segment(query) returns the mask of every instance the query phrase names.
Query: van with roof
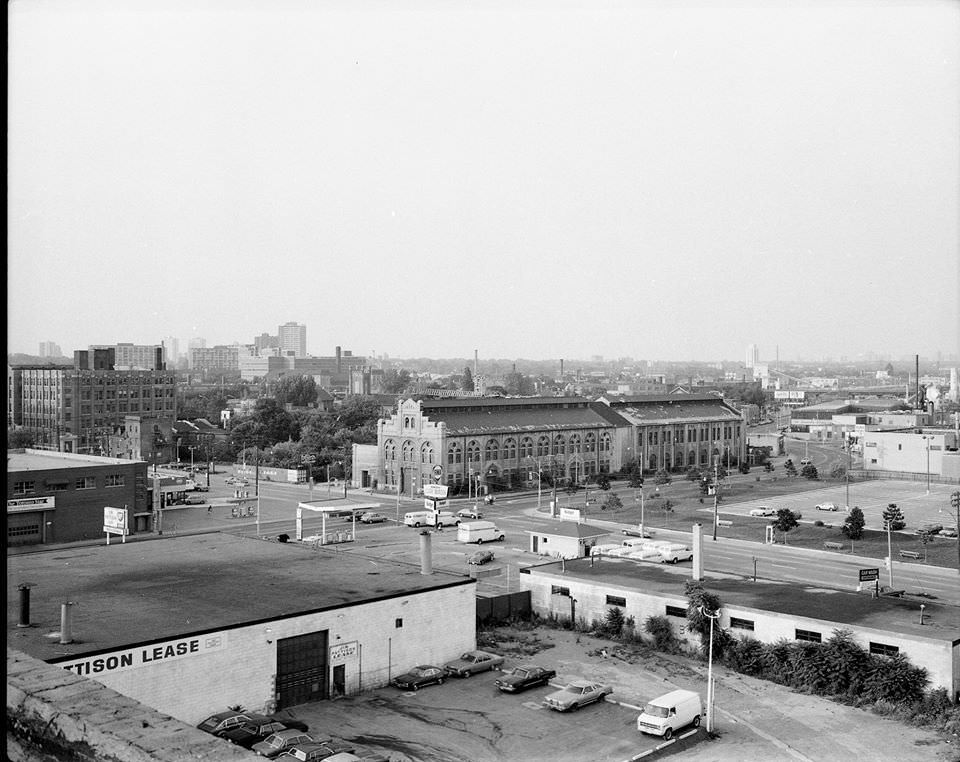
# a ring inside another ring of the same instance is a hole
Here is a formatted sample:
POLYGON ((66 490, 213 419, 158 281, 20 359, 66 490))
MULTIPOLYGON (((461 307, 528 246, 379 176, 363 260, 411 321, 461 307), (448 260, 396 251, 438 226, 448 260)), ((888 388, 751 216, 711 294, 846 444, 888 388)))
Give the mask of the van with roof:
POLYGON ((464 543, 474 543, 481 544, 485 542, 503 541, 505 537, 503 532, 492 521, 471 521, 469 522, 461 522, 458 527, 457 536, 457 541, 464 543))
POLYGON ((675 732, 681 728, 690 725, 694 728, 699 728, 703 711, 701 699, 698 693, 686 690, 675 690, 648 702, 637 719, 637 730, 643 733, 660 736, 665 740, 670 740, 675 732))

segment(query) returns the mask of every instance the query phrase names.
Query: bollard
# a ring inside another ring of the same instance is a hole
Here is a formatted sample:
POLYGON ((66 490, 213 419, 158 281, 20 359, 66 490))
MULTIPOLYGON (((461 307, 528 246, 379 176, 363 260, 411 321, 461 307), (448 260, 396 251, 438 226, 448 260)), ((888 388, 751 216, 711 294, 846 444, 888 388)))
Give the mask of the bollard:
POLYGON ((60 644, 67 644, 72 642, 72 610, 73 602, 68 601, 62 604, 61 609, 61 619, 60 644))
POLYGON ((21 628, 30 627, 30 585, 20 585, 18 588, 20 592, 20 611, 19 620, 17 627, 21 628))

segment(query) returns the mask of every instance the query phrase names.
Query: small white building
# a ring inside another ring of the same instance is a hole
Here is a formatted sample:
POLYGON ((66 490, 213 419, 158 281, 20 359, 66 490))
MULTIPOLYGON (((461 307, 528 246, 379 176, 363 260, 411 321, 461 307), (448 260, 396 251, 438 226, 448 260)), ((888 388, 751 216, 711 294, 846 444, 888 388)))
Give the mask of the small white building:
POLYGON ((529 550, 539 555, 570 559, 589 557, 592 549, 599 538, 610 534, 609 529, 575 521, 561 521, 548 522, 533 530, 526 530, 530 537, 529 550))
POLYGON ((960 452, 958 448, 958 438, 955 431, 922 430, 921 433, 905 432, 866 431, 862 436, 864 470, 903 473, 924 476, 928 474, 939 482, 960 483, 960 452))

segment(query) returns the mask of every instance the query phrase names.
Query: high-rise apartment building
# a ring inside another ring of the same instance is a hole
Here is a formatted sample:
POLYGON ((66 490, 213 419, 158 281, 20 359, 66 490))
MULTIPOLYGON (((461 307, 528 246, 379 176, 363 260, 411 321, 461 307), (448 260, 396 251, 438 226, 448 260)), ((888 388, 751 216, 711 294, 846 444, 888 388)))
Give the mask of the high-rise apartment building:
POLYGON ((88 351, 92 351, 114 348, 113 366, 115 370, 164 370, 163 346, 159 345, 137 345, 130 343, 119 343, 115 345, 103 345, 89 346, 88 351))
POLYGON ((164 351, 163 358, 166 368, 175 370, 180 358, 180 342, 178 338, 171 336, 162 338, 162 343, 164 351))
POLYGON ((745 368, 754 368, 759 362, 759 352, 757 344, 749 344, 746 349, 746 355, 745 368))
POLYGON ((61 348, 57 343, 50 341, 39 342, 39 357, 63 357, 61 348))
POLYGON ((268 355, 273 353, 264 350, 274 350, 279 349, 280 344, 280 340, 279 336, 273 336, 264 332, 261 335, 254 337, 254 354, 261 355, 261 353, 268 355))
POLYGON ((279 346, 281 350, 281 354, 285 356, 304 357, 307 355, 306 348, 306 326, 293 322, 288 322, 278 327, 279 346))
POLYGON ((189 353, 189 365, 192 370, 238 370, 239 346, 233 346, 217 345, 213 347, 192 348, 189 353))

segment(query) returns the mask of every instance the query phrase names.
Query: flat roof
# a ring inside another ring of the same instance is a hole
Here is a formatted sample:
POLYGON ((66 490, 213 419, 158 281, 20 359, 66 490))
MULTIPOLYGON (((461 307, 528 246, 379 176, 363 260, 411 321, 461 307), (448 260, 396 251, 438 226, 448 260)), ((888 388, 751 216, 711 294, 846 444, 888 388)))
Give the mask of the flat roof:
MULTIPOLYGON (((885 596, 874 598, 867 593, 856 593, 809 584, 760 579, 756 582, 730 575, 705 576, 703 582, 706 589, 719 595, 722 607, 733 606, 897 633, 960 644, 960 608, 940 603, 932 599, 900 598, 885 596), (919 622, 919 606, 925 605, 923 626, 919 622)), ((684 584, 692 578, 689 567, 668 569, 658 564, 621 558, 603 557, 600 561, 587 559, 567 560, 564 565, 554 562, 528 567, 531 574, 632 588, 644 593, 685 598, 684 584)))
POLYGON ((115 537, 109 545, 86 546, 7 556, 7 645, 44 661, 83 655, 345 606, 477 582, 465 576, 436 570, 430 575, 421 575, 419 563, 405 563, 364 554, 338 552, 335 546, 319 546, 216 533, 124 543, 115 537), (49 634, 60 630, 61 603, 72 601, 72 631, 77 642, 62 645, 49 634), (30 584, 30 628, 17 628, 20 612, 18 586, 30 584))
POLYGON ((84 466, 129 465, 146 462, 136 460, 72 453, 31 449, 9 450, 7 456, 7 472, 36 471, 60 469, 71 467, 84 466))

